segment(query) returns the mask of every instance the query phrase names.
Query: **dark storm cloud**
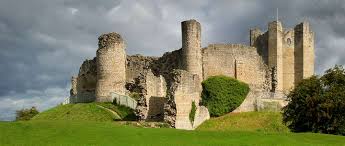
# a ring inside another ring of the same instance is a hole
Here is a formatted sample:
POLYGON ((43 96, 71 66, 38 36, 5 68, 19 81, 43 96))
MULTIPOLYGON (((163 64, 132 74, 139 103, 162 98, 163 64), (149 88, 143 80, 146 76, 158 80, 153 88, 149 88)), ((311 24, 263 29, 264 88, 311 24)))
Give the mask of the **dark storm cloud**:
POLYGON ((41 109, 45 109, 62 101, 68 94, 70 76, 77 74, 79 67, 83 60, 94 57, 97 46, 97 38, 100 34, 113 31, 118 32, 124 37, 127 45, 127 53, 160 56, 165 52, 181 48, 181 33, 180 22, 189 19, 196 19, 202 23, 202 45, 206 46, 211 43, 249 43, 249 28, 258 27, 266 32, 268 22, 276 19, 276 8, 279 8, 279 18, 283 23, 284 27, 292 28, 298 23, 305 20, 310 21, 312 28, 316 35, 316 70, 318 74, 335 64, 344 64, 345 30, 343 26, 345 22, 345 1, 303 0, 281 1, 273 0, 247 1, 237 0, 228 1, 224 0, 213 1, 209 0, 178 0, 174 1, 166 0, 141 1, 130 0, 35 0, 1 0, 0 5, 0 93, 0 120, 11 119, 15 109, 36 105, 41 109))

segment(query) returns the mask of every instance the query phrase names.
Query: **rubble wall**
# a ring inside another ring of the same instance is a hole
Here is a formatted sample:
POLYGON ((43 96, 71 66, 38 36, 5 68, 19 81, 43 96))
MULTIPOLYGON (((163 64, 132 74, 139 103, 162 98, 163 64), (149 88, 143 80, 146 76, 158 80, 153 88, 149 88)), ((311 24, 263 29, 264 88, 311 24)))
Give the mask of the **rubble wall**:
MULTIPOLYGON (((195 128, 194 123, 190 121, 189 117, 192 107, 192 102, 194 101, 196 105, 199 105, 200 100, 201 88, 200 80, 198 75, 189 73, 189 72, 182 70, 175 70, 171 73, 172 81, 167 93, 168 102, 165 105, 164 120, 169 123, 173 127, 180 129, 185 129, 190 130, 195 128)), ((207 109, 201 106, 197 106, 197 111, 195 116, 196 121, 196 125, 198 125, 210 117, 207 109)))

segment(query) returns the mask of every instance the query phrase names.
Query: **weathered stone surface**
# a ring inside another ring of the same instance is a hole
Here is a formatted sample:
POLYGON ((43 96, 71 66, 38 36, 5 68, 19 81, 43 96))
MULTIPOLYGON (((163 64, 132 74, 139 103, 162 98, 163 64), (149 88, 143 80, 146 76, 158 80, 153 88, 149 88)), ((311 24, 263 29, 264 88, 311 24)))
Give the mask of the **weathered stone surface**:
POLYGON ((193 124, 193 129, 197 128, 200 125, 205 121, 209 119, 210 119, 210 115, 208 109, 204 106, 198 106, 196 112, 193 124))
MULTIPOLYGON (((173 127, 180 129, 190 129, 188 130, 194 129, 193 124, 189 118, 189 113, 191 112, 192 104, 193 100, 196 105, 199 105, 200 100, 201 86, 199 77, 195 74, 192 74, 186 71, 182 70, 174 70, 171 74, 172 78, 172 82, 170 84, 167 95, 168 101, 165 106, 164 120, 169 123, 173 127)), ((197 113, 202 115, 197 115, 198 119, 197 124, 198 124, 203 120, 207 119, 207 115, 204 115, 209 112, 201 111, 203 112, 197 113)), ((203 110, 205 109, 198 106, 197 109, 201 108, 203 110)))
POLYGON ((135 78, 137 78, 140 74, 145 72, 145 70, 149 70, 152 63, 158 59, 157 57, 153 57, 138 55, 134 55, 128 56, 127 54, 126 75, 126 82, 133 82, 135 78))
POLYGON ((110 96, 110 92, 115 92, 119 94, 125 95, 126 71, 126 60, 125 45, 123 40, 119 34, 115 33, 107 33, 109 34, 104 34, 99 37, 99 41, 98 45, 99 47, 97 51, 97 59, 96 63, 97 65, 97 72, 96 97, 96 101, 101 102, 113 102, 110 96))
POLYGON ((195 20, 189 20, 181 22, 182 34, 182 59, 183 63, 182 64, 182 69, 183 69, 193 74, 197 74, 202 80, 202 64, 201 43, 201 27, 200 23, 195 20))
POLYGON ((279 107, 281 108, 284 107, 287 103, 286 98, 286 94, 285 94, 282 92, 275 92, 265 91, 251 87, 249 88, 251 88, 247 96, 241 105, 232 112, 237 113, 241 112, 258 111, 264 111, 262 110, 271 111, 277 111, 281 110, 276 108, 279 107), (270 106, 273 104, 278 106, 270 106), (272 104, 270 103, 273 102, 272 104))
POLYGON ((220 75, 224 75, 236 78, 248 84, 257 88, 264 89, 270 88, 270 78, 267 78, 267 73, 268 67, 264 63, 262 59, 257 52, 256 48, 248 46, 236 44, 214 44, 207 47, 203 49, 203 65, 204 79, 206 79, 210 76, 220 75))
POLYGON ((276 85, 277 91, 281 91, 287 93, 296 86, 301 79, 307 78, 314 74, 314 57, 315 59, 314 50, 314 34, 311 30, 308 22, 304 22, 297 25, 292 29, 284 29, 281 22, 273 22, 269 23, 268 31, 264 33, 257 29, 252 29, 250 33, 251 37, 251 46, 256 47, 258 52, 270 69, 275 66, 276 68, 276 79, 277 83, 276 85))
MULTIPOLYGON (((92 59, 94 60, 85 60, 81 66, 79 70, 78 77, 76 77, 77 81, 76 83, 77 95, 71 97, 75 97, 70 101, 73 101, 73 103, 77 103, 90 102, 94 101, 95 97, 95 91, 97 78, 96 80, 97 73, 96 68, 96 58, 92 59)), ((73 88, 73 83, 72 86, 73 88)))

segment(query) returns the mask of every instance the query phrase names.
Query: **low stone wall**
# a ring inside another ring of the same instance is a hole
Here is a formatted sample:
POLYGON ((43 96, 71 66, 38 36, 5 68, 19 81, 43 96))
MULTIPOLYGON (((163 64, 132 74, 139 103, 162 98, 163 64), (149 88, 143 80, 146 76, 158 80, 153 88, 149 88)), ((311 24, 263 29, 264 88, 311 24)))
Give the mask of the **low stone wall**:
POLYGON ((277 92, 277 93, 266 91, 265 91, 251 87, 251 88, 247 96, 241 105, 232 112, 237 113, 243 112, 258 111, 280 111, 282 107, 284 107, 288 103, 286 100, 286 95, 282 93, 277 92))
POLYGON ((200 125, 205 121, 209 119, 210 119, 210 115, 208 109, 204 106, 198 106, 196 112, 194 119, 193 125, 193 129, 197 128, 200 125))

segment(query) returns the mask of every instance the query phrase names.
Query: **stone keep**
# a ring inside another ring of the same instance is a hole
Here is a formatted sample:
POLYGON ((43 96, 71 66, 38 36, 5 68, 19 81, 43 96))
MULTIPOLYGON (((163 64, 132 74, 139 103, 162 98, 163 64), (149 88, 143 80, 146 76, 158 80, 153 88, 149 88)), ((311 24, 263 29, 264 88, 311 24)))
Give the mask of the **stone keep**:
POLYGON ((193 74, 194 74, 198 75, 201 80, 202 78, 202 64, 201 43, 201 27, 200 23, 195 20, 186 20, 188 21, 184 21, 181 23, 182 33, 182 58, 183 62, 182 65, 182 69, 183 69, 193 74))
POLYGON ((126 72, 126 59, 125 46, 124 42, 122 38, 119 34, 115 33, 110 33, 101 35, 98 39, 99 39, 98 45, 99 47, 97 51, 97 58, 96 62, 97 64, 97 74, 96 93, 95 91, 96 97, 96 102, 113 102, 110 96, 110 92, 115 92, 123 95, 125 94, 126 72))

